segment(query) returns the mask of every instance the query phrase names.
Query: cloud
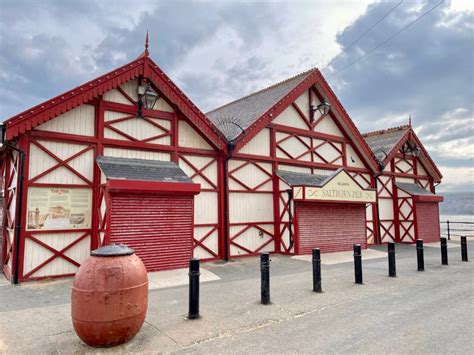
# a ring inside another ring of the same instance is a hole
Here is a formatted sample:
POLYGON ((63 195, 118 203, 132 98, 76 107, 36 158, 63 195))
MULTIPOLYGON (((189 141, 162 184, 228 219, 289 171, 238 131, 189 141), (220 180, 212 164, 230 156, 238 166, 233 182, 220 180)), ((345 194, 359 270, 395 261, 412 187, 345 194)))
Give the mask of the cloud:
MULTIPOLYGON (((411 113, 416 132, 445 176, 444 182, 448 189, 474 188, 472 179, 455 180, 453 173, 472 171, 474 150, 474 120, 473 116, 474 78, 473 56, 474 10, 463 8, 460 3, 454 9, 448 1, 388 43, 362 60, 335 75, 331 76, 374 47, 433 6, 436 2, 410 2, 401 6, 389 16, 365 38, 353 47, 324 72, 361 131, 370 131, 408 123, 408 117, 411 113)), ((337 36, 337 40, 343 49, 381 17, 393 4, 376 3, 369 6, 366 12, 337 36)))

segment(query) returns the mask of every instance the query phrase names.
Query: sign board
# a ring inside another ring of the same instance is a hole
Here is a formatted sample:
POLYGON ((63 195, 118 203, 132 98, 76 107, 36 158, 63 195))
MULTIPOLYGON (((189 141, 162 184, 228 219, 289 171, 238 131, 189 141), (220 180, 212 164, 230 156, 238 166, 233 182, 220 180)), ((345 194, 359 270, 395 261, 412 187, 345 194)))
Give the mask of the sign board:
POLYGON ((375 190, 363 189, 346 171, 342 170, 330 179, 322 186, 297 186, 293 187, 293 195, 295 200, 316 201, 333 201, 348 202, 371 203, 376 202, 376 194, 375 190))
POLYGON ((31 187, 28 189, 27 218, 27 230, 47 230, 70 229, 86 229, 91 228, 91 222, 92 190, 85 188, 69 188, 31 187))

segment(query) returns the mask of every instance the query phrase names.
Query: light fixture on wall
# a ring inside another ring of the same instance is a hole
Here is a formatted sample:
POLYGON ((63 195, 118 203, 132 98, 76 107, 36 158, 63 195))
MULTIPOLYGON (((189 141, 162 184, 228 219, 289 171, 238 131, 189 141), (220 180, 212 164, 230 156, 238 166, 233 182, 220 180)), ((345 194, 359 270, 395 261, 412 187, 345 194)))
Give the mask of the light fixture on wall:
POLYGON ((421 149, 415 144, 413 148, 412 149, 412 153, 414 157, 419 157, 421 154, 421 149))
POLYGON ((310 110, 311 116, 311 120, 313 123, 314 119, 314 113, 318 110, 321 115, 322 116, 326 115, 329 113, 331 106, 329 102, 324 99, 323 99, 321 103, 318 105, 317 106, 311 105, 310 110))
POLYGON ((421 154, 421 150, 415 143, 412 148, 408 142, 403 146, 402 150, 403 154, 403 158, 405 159, 405 157, 406 153, 411 152, 411 154, 415 157, 419 157, 421 154))
POLYGON ((157 93, 152 89, 150 84, 145 85, 147 86, 139 86, 138 89, 138 108, 137 117, 143 117, 142 111, 144 107, 147 111, 153 109, 159 97, 158 93, 157 93))

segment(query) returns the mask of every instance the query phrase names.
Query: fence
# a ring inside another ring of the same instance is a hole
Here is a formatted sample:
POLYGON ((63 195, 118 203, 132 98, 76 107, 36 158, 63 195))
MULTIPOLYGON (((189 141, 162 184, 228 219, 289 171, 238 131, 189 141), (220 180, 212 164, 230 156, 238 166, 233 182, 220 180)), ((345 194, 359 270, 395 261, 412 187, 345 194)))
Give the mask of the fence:
POLYGON ((440 227, 441 237, 446 237, 449 241, 453 237, 459 237, 463 236, 470 237, 474 237, 474 222, 462 221, 452 221, 449 220, 445 221, 440 221, 440 227))

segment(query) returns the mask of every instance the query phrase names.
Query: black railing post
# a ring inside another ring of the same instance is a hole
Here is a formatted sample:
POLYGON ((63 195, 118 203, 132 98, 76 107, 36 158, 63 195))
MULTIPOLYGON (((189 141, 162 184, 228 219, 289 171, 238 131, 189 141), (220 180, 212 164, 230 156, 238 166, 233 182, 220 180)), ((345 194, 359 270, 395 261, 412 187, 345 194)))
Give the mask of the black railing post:
POLYGON ((260 257, 261 279, 261 303, 265 305, 271 304, 270 303, 270 257, 268 252, 263 252, 260 257))
POLYGON ((447 222, 447 230, 448 240, 452 240, 450 238, 450 223, 448 219, 447 222))
POLYGON ((199 284, 200 272, 199 259, 191 258, 189 264, 189 308, 188 319, 196 319, 200 317, 199 312, 199 284))
POLYGON ((461 236, 461 251, 462 261, 467 262, 468 262, 468 258, 467 241, 467 237, 465 236, 461 236))
POLYGON ((355 279, 355 283, 358 284, 362 284, 363 282, 362 267, 362 261, 361 248, 360 244, 354 244, 354 259, 355 279))
POLYGON ((322 292, 321 279, 321 262, 320 249, 316 248, 312 250, 312 256, 313 278, 313 291, 318 293, 322 292))
POLYGON ((388 259, 389 277, 396 277, 396 260, 395 247, 395 243, 391 242, 389 242, 388 245, 388 259))
POLYGON ((418 271, 424 271, 424 259, 423 240, 421 239, 417 239, 416 242, 417 257, 417 261, 418 271))
POLYGON ((448 256, 447 243, 447 239, 445 238, 440 238, 441 248, 441 259, 442 265, 448 265, 448 256))

